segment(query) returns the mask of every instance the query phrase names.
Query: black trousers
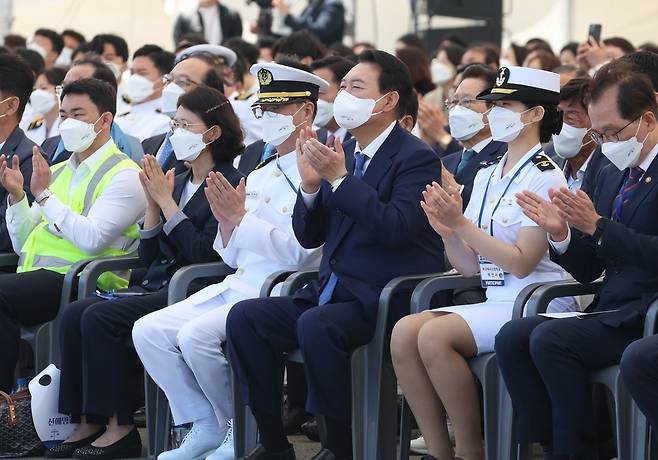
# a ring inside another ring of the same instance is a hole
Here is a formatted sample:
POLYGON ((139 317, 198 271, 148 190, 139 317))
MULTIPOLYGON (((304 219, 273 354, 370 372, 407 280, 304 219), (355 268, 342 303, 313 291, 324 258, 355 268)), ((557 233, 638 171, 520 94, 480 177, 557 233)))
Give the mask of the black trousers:
POLYGON ((281 395, 280 362, 282 353, 299 348, 304 358, 306 379, 308 383, 308 397, 306 407, 308 412, 326 416, 340 423, 349 424, 351 411, 350 400, 350 356, 352 351, 370 341, 373 335, 376 321, 372 316, 366 313, 363 305, 344 290, 338 284, 331 303, 317 307, 317 296, 314 300, 298 297, 275 297, 248 300, 237 303, 230 311, 227 320, 227 343, 231 365, 239 382, 243 401, 253 409, 279 416, 281 395))
POLYGON ((104 300, 94 296, 74 302, 66 308, 62 314, 60 325, 60 341, 62 353, 59 406, 60 412, 72 415, 72 422, 79 422, 81 415, 85 415, 88 423, 106 424, 110 416, 116 415, 120 425, 129 425, 133 423, 133 414, 136 404, 133 381, 139 368, 136 353, 129 343, 134 322, 143 316, 167 306, 167 288, 145 296, 130 297, 115 300, 104 300))
POLYGON ((619 363, 624 349, 642 334, 642 322, 639 317, 635 323, 616 328, 605 325, 594 316, 584 318, 550 319, 540 316, 514 320, 506 324, 497 335, 495 348, 501 373, 513 401, 517 433, 517 441, 521 444, 540 443, 551 444, 554 455, 570 455, 578 459, 596 459, 596 442, 592 411, 592 387, 590 376, 592 371, 619 363))
POLYGON ((14 376, 19 350, 21 327, 34 326, 48 322, 55 318, 59 309, 61 293, 64 276, 55 272, 41 269, 33 272, 0 274, 0 390, 10 393, 14 382, 14 376))
POLYGON ((620 367, 623 378, 630 392, 638 406, 647 418, 652 428, 657 443, 658 441, 658 334, 651 337, 644 338, 633 343, 625 350, 621 360, 620 367))

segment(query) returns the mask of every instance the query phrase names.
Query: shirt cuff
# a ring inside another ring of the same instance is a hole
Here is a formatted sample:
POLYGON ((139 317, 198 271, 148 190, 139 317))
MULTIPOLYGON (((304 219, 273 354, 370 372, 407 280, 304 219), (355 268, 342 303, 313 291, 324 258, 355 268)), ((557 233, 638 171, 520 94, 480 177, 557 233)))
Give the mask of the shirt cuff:
POLYGON ((319 193, 320 189, 319 189, 315 192, 310 194, 305 192, 300 186, 299 190, 301 194, 303 201, 307 208, 311 208, 314 204, 317 197, 319 193))
POLYGON ((6 220, 11 223, 19 216, 30 212, 30 206, 26 195, 25 193, 22 200, 12 205, 11 205, 9 196, 7 196, 7 207, 6 220))
POLYGON ((148 239, 155 238, 161 231, 163 227, 162 219, 160 219, 158 223, 154 226, 152 228, 146 229, 143 228, 143 223, 139 230, 140 238, 143 239, 148 239))
POLYGON ((39 205, 43 214, 48 222, 53 224, 57 227, 57 223, 61 217, 66 207, 55 195, 51 195, 45 202, 43 205, 39 205))
POLYGON ((569 226, 568 229, 568 233, 566 237, 563 241, 557 242, 550 239, 550 235, 547 235, 548 240, 550 245, 558 255, 563 255, 567 250, 570 243, 571 237, 571 231, 569 226))
POLYGON ((179 209, 171 218, 167 220, 163 227, 163 230, 167 236, 171 233, 176 226, 188 218, 183 211, 179 209))
POLYGON ((335 192, 337 188, 341 185, 344 180, 346 176, 344 176, 335 180, 331 183, 332 192, 335 192))

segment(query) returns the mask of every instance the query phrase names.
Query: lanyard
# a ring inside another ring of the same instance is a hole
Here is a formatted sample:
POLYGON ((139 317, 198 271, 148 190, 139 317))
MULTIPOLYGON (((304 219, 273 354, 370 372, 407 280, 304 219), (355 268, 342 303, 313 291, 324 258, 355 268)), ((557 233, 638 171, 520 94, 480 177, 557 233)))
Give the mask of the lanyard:
POLYGON ((298 189, 293 183, 285 172, 280 165, 279 159, 277 155, 276 164, 276 166, 283 175, 287 181, 289 185, 295 194, 296 196, 298 193, 298 189))
MULTIPOLYGON (((493 217, 500 204, 502 200, 506 194, 512 183, 515 179, 526 166, 532 161, 535 156, 543 150, 541 148, 535 152, 521 165, 510 179, 501 196, 495 206, 491 214, 491 219, 489 229, 490 234, 493 238, 493 217)), ((497 169, 495 167, 488 179, 483 197, 478 219, 478 227, 481 228, 481 223, 489 187, 491 178, 497 169)))

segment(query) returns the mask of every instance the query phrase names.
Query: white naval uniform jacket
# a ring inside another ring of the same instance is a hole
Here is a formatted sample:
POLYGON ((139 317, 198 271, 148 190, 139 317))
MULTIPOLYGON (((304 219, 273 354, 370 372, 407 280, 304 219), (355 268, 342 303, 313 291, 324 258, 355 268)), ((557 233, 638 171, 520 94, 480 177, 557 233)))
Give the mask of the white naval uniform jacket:
POLYGON ((206 288, 187 299, 195 304, 203 303, 229 290, 246 298, 255 298, 259 296, 261 286, 268 276, 274 272, 282 270, 294 271, 318 268, 321 255, 321 247, 314 249, 304 249, 296 239, 292 226, 292 214, 297 196, 296 192, 286 178, 299 190, 301 178, 297 169, 296 155, 294 151, 250 173, 246 181, 246 214, 240 224, 235 228, 225 248, 219 230, 213 246, 227 265, 237 269, 236 273, 228 276, 221 282, 206 288))

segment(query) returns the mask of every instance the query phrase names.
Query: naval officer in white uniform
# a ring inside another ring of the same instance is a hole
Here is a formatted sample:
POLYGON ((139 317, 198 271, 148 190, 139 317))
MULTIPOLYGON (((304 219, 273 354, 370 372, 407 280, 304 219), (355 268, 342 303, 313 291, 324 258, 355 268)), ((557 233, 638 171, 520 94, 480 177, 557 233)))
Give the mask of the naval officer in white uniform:
MULTIPOLYGON (((473 276, 479 272, 488 299, 483 303, 441 308, 406 317, 399 321, 393 330, 391 350, 398 379, 426 441, 428 451, 427 460, 450 458, 484 459, 480 423, 480 412, 476 388, 466 358, 493 351, 495 336, 502 326, 512 318, 514 300, 521 289, 531 283, 561 280, 568 276, 563 269, 549 260, 546 232, 525 216, 516 201, 515 194, 528 189, 548 200, 549 190, 566 186, 564 175, 542 151, 541 143, 549 140, 552 134, 560 132, 562 120, 557 109, 560 90, 558 74, 540 70, 517 67, 502 67, 494 87, 479 94, 478 99, 491 101, 494 106, 488 115, 493 140, 508 143, 508 150, 499 163, 478 171, 469 203, 462 215, 462 201, 456 183, 447 181, 442 186, 435 183, 428 186, 421 204, 433 228, 442 236, 450 262, 464 276, 473 276), (456 445, 453 451, 446 427, 446 412, 455 429, 456 445)), ((573 298, 555 300, 549 310, 564 311, 578 307, 573 298)))
POLYGON ((318 267, 322 248, 304 249, 297 241, 292 228, 292 214, 301 180, 297 167, 295 144, 301 129, 312 126, 319 91, 328 87, 327 82, 311 73, 310 69, 294 60, 281 63, 255 64, 250 71, 258 77, 260 88, 258 100, 254 105, 255 115, 261 119, 266 147, 263 161, 247 178, 246 182, 234 189, 220 176, 210 174, 208 199, 220 225, 214 247, 227 265, 237 268, 236 273, 181 302, 142 318, 134 325, 133 338, 136 349, 146 369, 168 397, 175 424, 193 423, 192 431, 180 448, 161 454, 159 460, 207 459, 217 460, 234 458, 230 423, 233 413, 229 365, 221 347, 226 335, 226 318, 231 307, 238 301, 258 297, 261 285, 269 274, 281 270, 298 270, 318 267))

